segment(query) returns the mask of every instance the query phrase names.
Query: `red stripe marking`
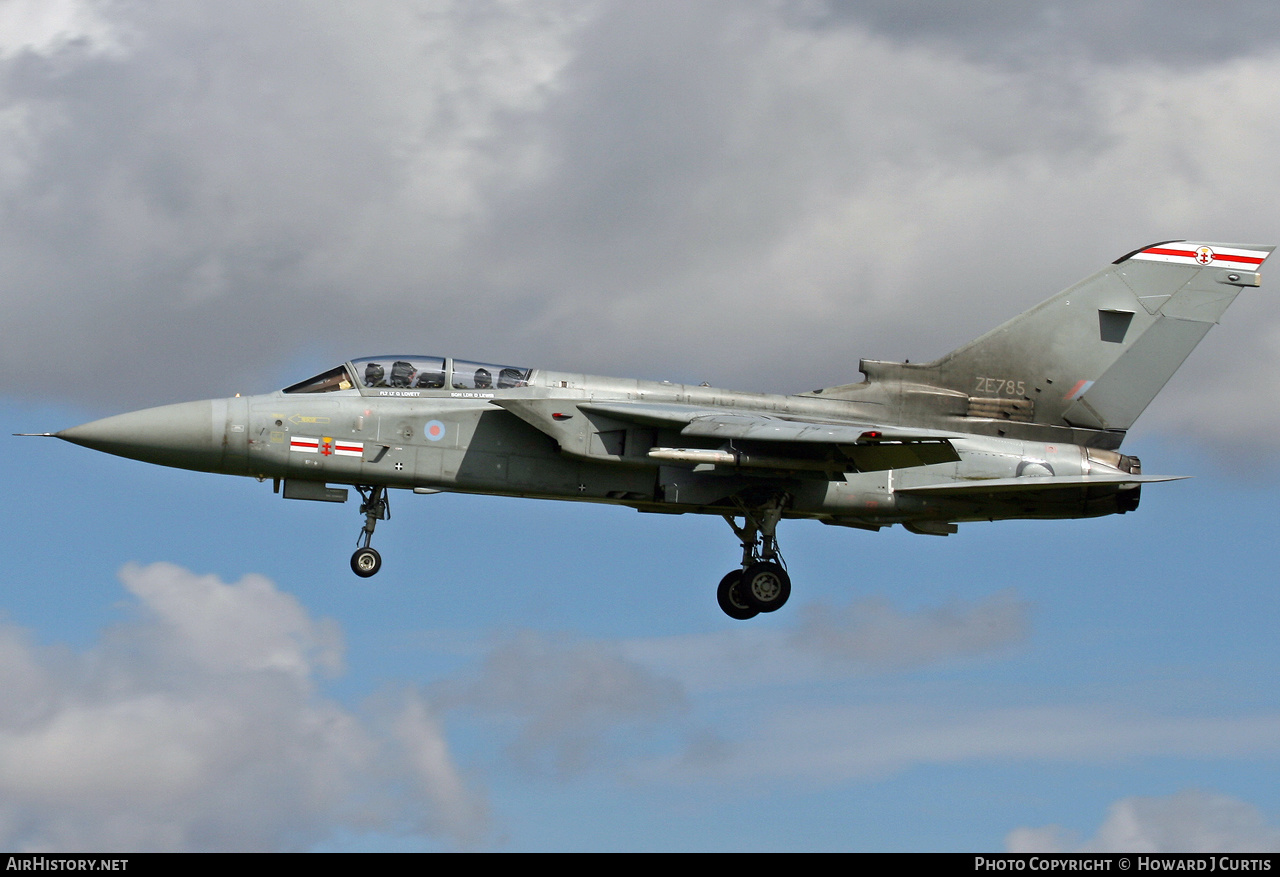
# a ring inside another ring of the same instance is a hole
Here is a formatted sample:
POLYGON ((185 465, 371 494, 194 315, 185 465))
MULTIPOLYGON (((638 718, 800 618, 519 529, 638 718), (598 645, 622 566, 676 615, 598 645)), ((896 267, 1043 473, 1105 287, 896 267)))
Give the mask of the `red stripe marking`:
POLYGON ((1142 252, 1153 254, 1175 256, 1190 258, 1194 257, 1194 251, 1187 251, 1156 247, 1145 250, 1142 252))
MULTIPOLYGON (((1265 257, 1244 256, 1223 254, 1215 251, 1213 262, 1228 261, 1251 264, 1260 264, 1265 261, 1265 257)), ((1156 247, 1141 251, 1145 253, 1190 258, 1195 258, 1195 251, 1176 250, 1165 248, 1156 247)))

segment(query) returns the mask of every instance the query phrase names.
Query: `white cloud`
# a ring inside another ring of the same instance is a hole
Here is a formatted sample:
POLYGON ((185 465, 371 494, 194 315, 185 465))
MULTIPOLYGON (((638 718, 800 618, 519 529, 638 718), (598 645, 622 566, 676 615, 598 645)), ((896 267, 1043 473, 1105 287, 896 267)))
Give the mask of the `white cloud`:
POLYGON ((1112 804, 1104 821, 1093 838, 1081 842, 1057 826, 1015 829, 1006 837, 1006 849, 1013 853, 1096 852, 1164 853, 1280 853, 1280 827, 1255 807, 1233 797, 1206 791, 1186 790, 1174 795, 1159 797, 1128 797, 1112 804))
POLYGON ((304 850, 339 831, 421 831, 468 844, 485 831, 484 802, 464 786, 441 731, 424 702, 412 696, 387 701, 370 715, 357 714, 316 693, 316 676, 337 670, 342 646, 334 624, 312 619, 295 600, 258 575, 230 584, 167 564, 126 567, 120 575, 137 601, 138 619, 116 626, 85 652, 35 645, 25 632, 6 624, 0 631, 0 841, 0 846, 28 850, 304 850))
POLYGON ((90 0, 5 0, 0 6, 0 58, 23 52, 52 54, 76 43, 96 53, 117 53, 123 51, 121 36, 99 10, 100 4, 90 0))
MULTIPOLYGON (((313 620, 293 597, 277 590, 271 581, 262 576, 249 574, 230 587, 213 575, 194 576, 171 564, 157 563, 150 566, 126 565, 119 574, 127 589, 145 606, 151 623, 145 628, 154 638, 150 645, 156 653, 172 660, 190 660, 204 672, 242 674, 274 670, 306 681, 317 671, 335 673, 341 669, 342 642, 336 623, 329 619, 313 620), (183 581, 180 588, 174 586, 175 579, 183 581)), ((136 642, 138 630, 130 630, 130 639, 136 642)))

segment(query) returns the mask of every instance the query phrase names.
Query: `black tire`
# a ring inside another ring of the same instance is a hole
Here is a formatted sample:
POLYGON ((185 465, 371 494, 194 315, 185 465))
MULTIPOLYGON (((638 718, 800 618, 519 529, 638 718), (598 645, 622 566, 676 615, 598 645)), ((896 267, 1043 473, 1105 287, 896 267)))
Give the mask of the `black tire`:
POLYGON ((351 569, 358 576, 365 578, 371 577, 378 572, 381 566, 381 559, 379 553, 371 547, 365 547, 358 549, 351 557, 351 569))
POLYGON ((757 615, 758 611, 747 604, 741 593, 741 585, 742 571, 734 570, 723 577, 717 589, 717 599, 720 607, 725 614, 737 620, 747 620, 757 615))
POLYGON ((752 564, 743 571, 739 592, 741 600, 759 612, 772 612, 782 607, 787 601, 791 592, 791 583, 788 573, 777 563, 766 561, 752 564))

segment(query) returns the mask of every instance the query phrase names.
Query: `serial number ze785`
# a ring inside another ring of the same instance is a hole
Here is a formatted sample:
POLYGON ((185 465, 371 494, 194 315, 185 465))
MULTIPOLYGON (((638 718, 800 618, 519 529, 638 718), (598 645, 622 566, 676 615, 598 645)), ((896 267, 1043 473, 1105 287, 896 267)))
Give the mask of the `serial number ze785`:
POLYGON ((1020 380, 979 376, 975 380, 974 392, 980 392, 998 395, 1004 394, 1014 396, 1025 395, 1025 382, 1020 380))

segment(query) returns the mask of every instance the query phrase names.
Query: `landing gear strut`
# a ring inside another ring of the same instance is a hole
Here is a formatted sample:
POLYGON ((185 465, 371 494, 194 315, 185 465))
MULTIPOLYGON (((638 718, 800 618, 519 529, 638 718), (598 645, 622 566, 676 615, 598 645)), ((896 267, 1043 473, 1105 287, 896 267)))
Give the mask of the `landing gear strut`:
POLYGON ((363 501, 359 510, 367 518, 357 542, 362 544, 351 557, 351 570, 358 576, 366 578, 372 576, 378 572, 381 566, 381 559, 379 553, 369 545, 378 520, 386 520, 390 518, 389 503, 385 487, 381 486, 366 487, 357 485, 363 501))
POLYGON ((742 509, 743 525, 739 526, 732 514, 723 516, 740 540, 743 548, 742 569, 731 571, 721 581, 717 589, 717 600, 722 610, 732 618, 740 620, 748 619, 761 612, 772 612, 782 607, 790 596, 791 582, 776 543, 776 527, 782 515, 785 497, 775 499, 761 509, 742 509))

